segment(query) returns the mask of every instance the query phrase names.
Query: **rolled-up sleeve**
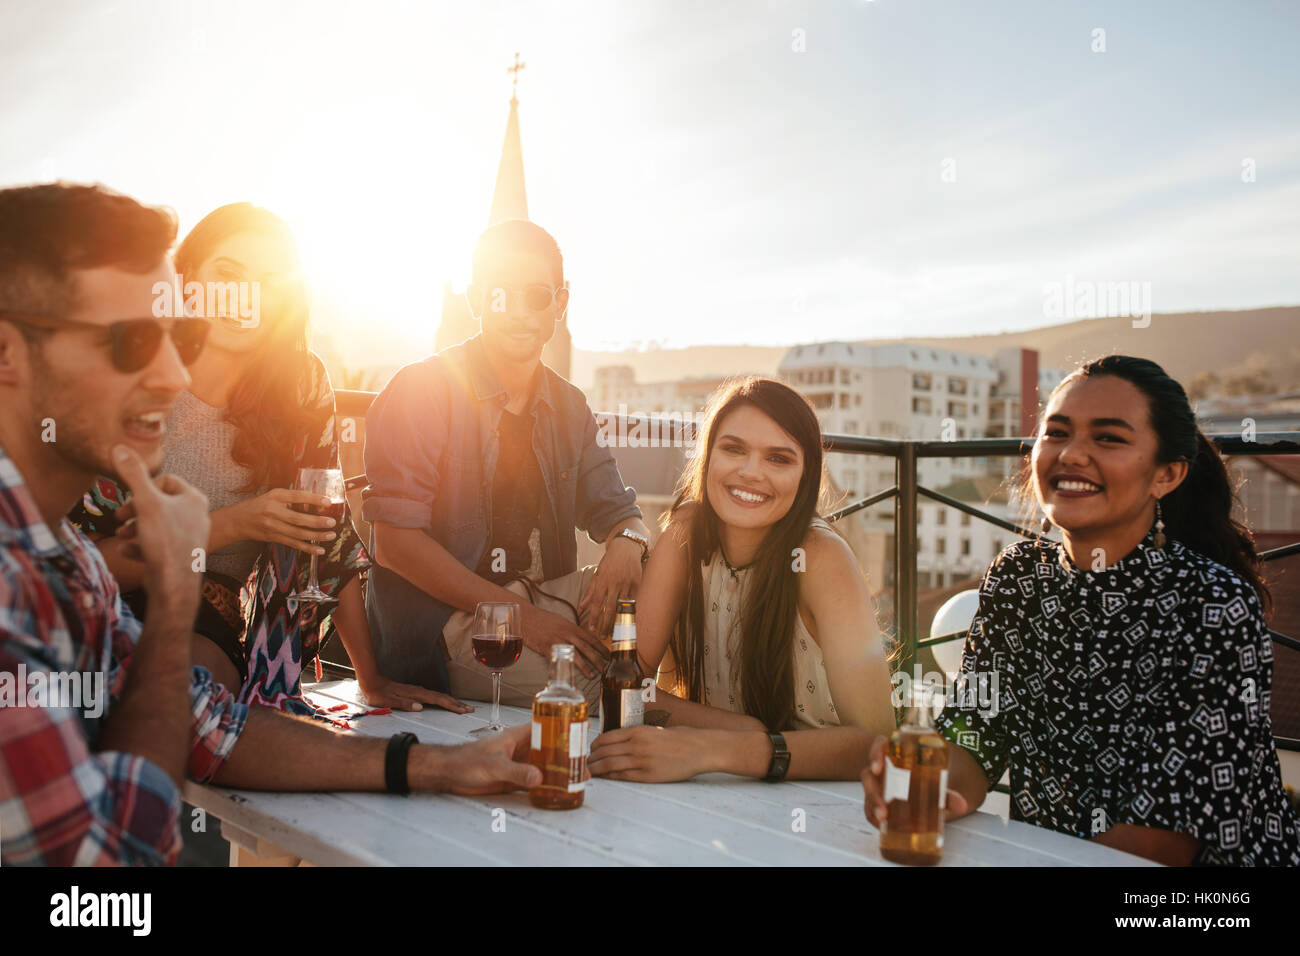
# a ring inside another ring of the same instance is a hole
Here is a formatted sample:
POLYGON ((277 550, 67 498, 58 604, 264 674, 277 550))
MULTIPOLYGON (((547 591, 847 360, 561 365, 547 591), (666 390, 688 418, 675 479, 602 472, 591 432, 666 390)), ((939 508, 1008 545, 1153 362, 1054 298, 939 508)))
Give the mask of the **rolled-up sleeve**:
POLYGON ((613 528, 622 521, 643 516, 636 502, 635 489, 625 486, 611 449, 598 441, 598 427, 590 408, 584 405, 583 410, 585 416, 583 446, 579 467, 576 507, 576 525, 598 543, 604 542, 613 528))
POLYGON ((210 782, 230 755, 246 723, 249 707, 236 701, 235 697, 222 685, 216 682, 205 667, 195 666, 192 670, 190 693, 193 733, 187 772, 191 778, 201 783, 210 782))
POLYGON ((362 515, 369 522, 381 521, 401 528, 428 529, 431 523, 432 507, 439 490, 441 478, 438 465, 446 444, 448 431, 447 410, 439 395, 436 367, 428 361, 402 368, 376 399, 367 414, 364 458, 368 485, 362 496, 362 515))

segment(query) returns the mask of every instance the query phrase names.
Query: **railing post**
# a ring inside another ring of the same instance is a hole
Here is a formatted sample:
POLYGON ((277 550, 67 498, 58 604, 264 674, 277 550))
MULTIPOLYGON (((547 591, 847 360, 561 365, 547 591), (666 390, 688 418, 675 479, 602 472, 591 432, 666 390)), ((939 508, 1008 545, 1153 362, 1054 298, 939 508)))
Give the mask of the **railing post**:
POLYGON ((896 485, 898 489, 895 510, 895 575, 894 596, 896 628, 901 650, 897 670, 910 674, 915 663, 917 650, 917 545, 918 541, 917 512, 918 485, 916 444, 910 441, 901 443, 896 460, 896 485))

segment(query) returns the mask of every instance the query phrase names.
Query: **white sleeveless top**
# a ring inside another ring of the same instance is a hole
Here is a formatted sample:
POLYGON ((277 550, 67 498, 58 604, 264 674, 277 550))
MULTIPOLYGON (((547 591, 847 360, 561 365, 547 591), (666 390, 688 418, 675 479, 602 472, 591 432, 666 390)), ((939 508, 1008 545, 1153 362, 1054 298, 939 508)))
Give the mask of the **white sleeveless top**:
MULTIPOLYGON (((739 643, 741 639, 740 609, 744 606, 751 570, 747 568, 732 574, 718 552, 702 570, 704 593, 703 655, 705 684, 703 703, 737 713, 744 713, 740 688, 739 661, 739 643)), ((793 667, 795 716, 799 729, 814 729, 841 725, 833 702, 821 649, 797 612, 793 640, 793 667)), ((830 526, 822 519, 815 518, 811 526, 830 530, 830 526)))

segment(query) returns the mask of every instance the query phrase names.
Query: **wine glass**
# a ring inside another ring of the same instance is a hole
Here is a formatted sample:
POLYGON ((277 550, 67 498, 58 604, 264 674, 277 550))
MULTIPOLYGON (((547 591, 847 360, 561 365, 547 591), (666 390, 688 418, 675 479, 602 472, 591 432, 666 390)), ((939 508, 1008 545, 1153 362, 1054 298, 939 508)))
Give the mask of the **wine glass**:
POLYGON ((476 605, 472 636, 473 653, 476 659, 491 670, 493 679, 493 704, 489 726, 471 731, 471 736, 487 735, 505 730, 500 720, 500 701, 501 671, 519 660, 522 649, 522 634, 520 624, 520 607, 518 603, 483 602, 476 605))
MULTIPOLYGON (((327 516, 334 519, 336 532, 341 527, 345 512, 346 493, 344 477, 340 468, 300 468, 294 488, 323 496, 331 500, 325 507, 313 504, 293 504, 293 509, 302 513, 327 516)), ((333 599, 319 588, 317 568, 318 556, 313 553, 310 558, 310 570, 308 588, 296 594, 298 601, 318 603, 333 599)))

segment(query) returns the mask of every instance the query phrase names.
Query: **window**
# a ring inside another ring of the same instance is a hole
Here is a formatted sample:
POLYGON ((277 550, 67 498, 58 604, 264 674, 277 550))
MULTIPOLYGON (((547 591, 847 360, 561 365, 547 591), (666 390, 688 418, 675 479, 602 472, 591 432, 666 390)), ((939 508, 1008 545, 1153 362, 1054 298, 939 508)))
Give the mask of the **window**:
POLYGON ((967 380, 950 377, 948 380, 948 393, 958 395, 965 395, 967 392, 967 380))
POLYGON ((971 551, 971 542, 969 538, 963 538, 961 541, 961 555, 966 556, 970 555, 971 551))
POLYGON ((965 402, 949 401, 947 404, 948 416, 955 418, 965 418, 967 415, 967 406, 965 402))
POLYGON ((930 390, 931 386, 931 375, 924 373, 913 373, 912 380, 913 388, 919 390, 930 390))
POLYGON ((931 403, 929 397, 914 397, 912 400, 912 410, 914 414, 922 414, 927 415, 931 414, 931 403))
POLYGON ((845 409, 850 407, 850 396, 846 393, 839 393, 839 409, 845 409))
POLYGON ((939 525, 946 525, 946 518, 947 514, 946 510, 941 509, 936 512, 936 523, 939 525))
POLYGON ((861 394, 854 394, 854 406, 861 406, 862 398, 861 394))
POLYGON ((850 381, 850 372, 846 369, 840 369, 840 384, 847 385, 850 381))
POLYGON ((961 512, 960 517, 960 522, 961 526, 966 527, 970 525, 971 521, 971 516, 965 512, 961 512))
POLYGON ((942 538, 938 538, 936 541, 936 554, 941 555, 946 554, 946 539, 942 538))
POLYGON ((844 427, 846 433, 854 435, 859 434, 857 420, 846 420, 844 427))

